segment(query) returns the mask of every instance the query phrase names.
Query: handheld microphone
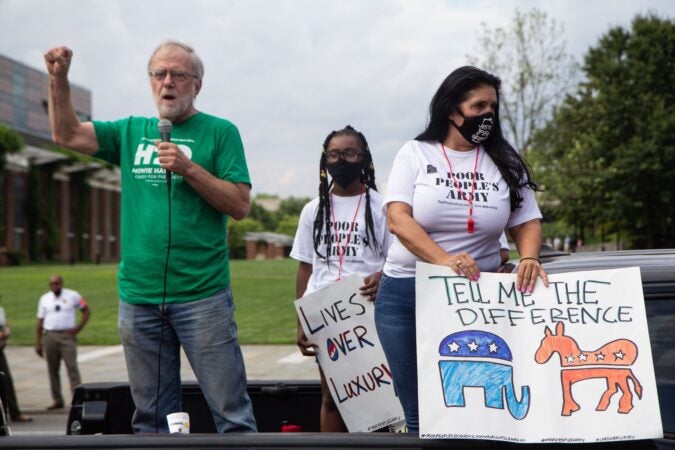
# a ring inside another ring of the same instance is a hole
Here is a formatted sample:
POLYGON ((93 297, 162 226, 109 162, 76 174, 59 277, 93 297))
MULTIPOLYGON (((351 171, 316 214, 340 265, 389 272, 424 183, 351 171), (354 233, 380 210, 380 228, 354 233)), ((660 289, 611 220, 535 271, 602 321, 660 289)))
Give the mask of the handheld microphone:
MULTIPOLYGON (((170 142, 171 140, 170 136, 172 129, 172 122, 166 119, 161 119, 158 124, 158 128, 160 133, 162 142, 170 142)), ((171 186, 171 172, 168 170, 166 170, 166 180, 169 190, 171 186)))

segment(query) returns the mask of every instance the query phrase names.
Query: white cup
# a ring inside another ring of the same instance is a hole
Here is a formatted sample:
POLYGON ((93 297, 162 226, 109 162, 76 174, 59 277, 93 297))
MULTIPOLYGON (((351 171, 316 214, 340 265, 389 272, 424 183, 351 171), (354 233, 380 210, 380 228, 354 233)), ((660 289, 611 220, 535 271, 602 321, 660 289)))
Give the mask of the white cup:
POLYGON ((175 412, 167 415, 167 420, 169 428, 169 432, 173 434, 175 433, 186 434, 190 434, 190 425, 189 414, 185 412, 175 412))

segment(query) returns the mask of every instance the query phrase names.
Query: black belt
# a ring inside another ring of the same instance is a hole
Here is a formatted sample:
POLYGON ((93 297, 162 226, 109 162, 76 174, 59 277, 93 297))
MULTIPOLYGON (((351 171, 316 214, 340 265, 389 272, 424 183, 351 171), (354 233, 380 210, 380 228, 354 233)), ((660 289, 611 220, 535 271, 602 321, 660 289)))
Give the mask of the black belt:
POLYGON ((60 330, 49 330, 43 329, 43 334, 52 333, 67 333, 71 330, 68 329, 60 330))

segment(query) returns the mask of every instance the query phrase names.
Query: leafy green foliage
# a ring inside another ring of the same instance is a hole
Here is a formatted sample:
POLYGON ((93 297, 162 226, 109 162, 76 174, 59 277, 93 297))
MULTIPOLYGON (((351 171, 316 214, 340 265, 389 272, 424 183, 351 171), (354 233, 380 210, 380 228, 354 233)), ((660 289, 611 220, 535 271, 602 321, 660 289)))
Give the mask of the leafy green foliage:
POLYGON ((282 218, 285 216, 299 216, 303 208, 311 199, 306 197, 295 197, 291 196, 281 201, 279 208, 277 212, 278 216, 282 218))
POLYGON ((605 232, 616 232, 627 241, 627 245, 637 248, 669 247, 675 245, 675 182, 675 52, 675 22, 651 15, 635 17, 630 30, 619 27, 610 29, 587 54, 583 69, 588 79, 580 85, 576 94, 567 98, 548 125, 535 138, 533 162, 546 191, 545 200, 556 204, 561 217, 579 230, 600 228, 605 232))
POLYGON ((4 124, 0 123, 0 172, 4 169, 6 158, 6 154, 17 151, 23 147, 23 141, 20 135, 12 130, 4 124))
POLYGON ((229 218, 227 225, 227 240, 230 252, 230 258, 235 259, 246 258, 246 244, 244 237, 246 233, 251 232, 263 231, 264 227, 261 223, 254 219, 248 217, 238 221, 229 218))
POLYGON ((275 212, 269 211, 262 206, 254 200, 251 203, 251 208, 249 213, 247 217, 255 220, 259 222, 262 226, 264 230, 270 231, 274 230, 277 226, 279 218, 275 212))
POLYGON ((258 194, 251 204, 251 208, 247 218, 237 223, 231 220, 228 223, 228 243, 231 251, 230 255, 233 259, 246 257, 246 244, 243 238, 247 232, 260 231, 266 231, 284 234, 293 237, 295 234, 302 209, 311 199, 304 197, 291 197, 281 200, 276 195, 264 194, 258 194), (269 200, 278 201, 278 208, 270 211, 261 205, 263 200, 269 200))
POLYGON ((294 236, 296 232, 298 226, 299 220, 299 215, 285 215, 279 222, 275 231, 276 233, 285 234, 290 236, 294 236))

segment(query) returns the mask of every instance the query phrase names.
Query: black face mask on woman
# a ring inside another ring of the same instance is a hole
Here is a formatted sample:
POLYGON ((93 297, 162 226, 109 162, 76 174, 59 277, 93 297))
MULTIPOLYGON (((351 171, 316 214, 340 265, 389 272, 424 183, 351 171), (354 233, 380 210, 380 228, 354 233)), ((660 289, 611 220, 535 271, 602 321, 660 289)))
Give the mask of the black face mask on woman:
POLYGON ((359 178, 364 166, 363 162, 350 163, 340 159, 338 162, 326 165, 328 171, 335 183, 337 183, 341 188, 346 189, 356 180, 359 178))
POLYGON ((471 117, 462 116, 464 117, 464 121, 462 125, 458 126, 452 121, 451 121, 460 133, 466 140, 475 144, 480 144, 489 138, 492 129, 495 123, 495 115, 491 112, 480 115, 471 117))

